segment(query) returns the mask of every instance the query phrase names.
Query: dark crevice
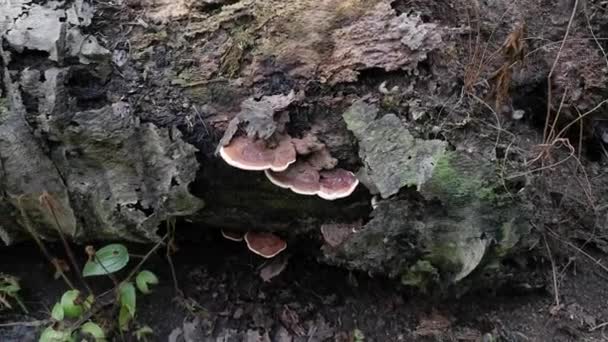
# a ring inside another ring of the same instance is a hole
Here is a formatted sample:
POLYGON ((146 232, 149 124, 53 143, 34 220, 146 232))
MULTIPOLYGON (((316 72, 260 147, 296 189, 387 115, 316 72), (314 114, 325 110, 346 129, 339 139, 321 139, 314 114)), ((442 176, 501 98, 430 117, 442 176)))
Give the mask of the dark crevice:
POLYGON ((143 213, 148 217, 150 216, 154 213, 154 209, 150 207, 144 207, 141 203, 141 201, 137 201, 136 203, 131 203, 126 205, 126 207, 130 209, 134 209, 142 212, 143 213))
POLYGON ((70 95, 76 99, 76 103, 80 110, 93 109, 99 109, 109 104, 106 94, 106 87, 102 80, 95 76, 89 71, 90 67, 74 67, 70 69, 66 86, 70 95))
POLYGON ((453 0, 435 0, 431 1, 427 0, 395 0, 391 2, 391 6, 398 16, 401 15, 412 15, 419 14, 421 19, 424 23, 433 22, 439 20, 445 24, 454 24, 458 22, 458 15, 455 15, 454 4, 453 0))
POLYGON ((223 0, 225 1, 220 1, 213 3, 209 3, 203 2, 203 4, 198 6, 199 7, 198 9, 202 12, 218 12, 225 6, 231 5, 239 2, 241 0, 223 0))
POLYGON ((51 67, 56 66, 56 63, 49 59, 50 55, 48 52, 44 51, 25 49, 19 53, 14 51, 6 44, 4 47, 6 51, 10 51, 14 53, 8 66, 8 70, 22 70, 27 68, 32 69, 45 70, 51 67))
POLYGON ((39 101, 37 97, 27 92, 22 90, 21 93, 22 102, 24 106, 27 113, 37 113, 38 109, 39 101))

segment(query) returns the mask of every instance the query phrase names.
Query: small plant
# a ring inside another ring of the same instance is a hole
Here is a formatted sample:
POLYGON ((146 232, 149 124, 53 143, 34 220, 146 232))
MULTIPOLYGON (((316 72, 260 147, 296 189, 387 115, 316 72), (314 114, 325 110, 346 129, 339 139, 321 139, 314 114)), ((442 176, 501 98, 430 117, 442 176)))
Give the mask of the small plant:
POLYGON ((21 300, 18 293, 21 289, 18 280, 14 276, 7 275, 0 273, 0 311, 3 309, 12 309, 12 306, 9 300, 14 301, 21 309, 24 313, 28 313, 27 309, 21 300))
POLYGON ((134 335, 137 341, 148 341, 148 336, 154 335, 154 331, 148 326, 146 325, 139 328, 133 332, 133 337, 134 335))
POLYGON ((352 333, 352 341, 355 342, 364 342, 365 340, 365 336, 361 330, 357 328, 355 328, 352 333))
MULTIPOLYGON (((97 298, 91 292, 87 297, 79 289, 73 289, 66 291, 52 309, 51 316, 53 324, 44 329, 38 342, 69 342, 76 341, 78 336, 87 336, 97 341, 106 341, 106 334, 103 328, 92 320, 103 307, 113 304, 118 313, 117 320, 117 326, 121 332, 129 330, 130 324, 136 315, 136 304, 137 290, 143 294, 151 293, 150 285, 155 285, 160 282, 155 274, 148 270, 138 271, 145 261, 146 257, 136 266, 124 280, 119 282, 114 275, 125 268, 129 262, 129 253, 127 248, 120 244, 110 244, 96 251, 89 245, 86 250, 89 258, 82 271, 82 278, 101 276, 111 277, 114 287, 97 298)), ((145 338, 145 334, 150 334, 151 330, 141 328, 136 331, 138 338, 145 338)))

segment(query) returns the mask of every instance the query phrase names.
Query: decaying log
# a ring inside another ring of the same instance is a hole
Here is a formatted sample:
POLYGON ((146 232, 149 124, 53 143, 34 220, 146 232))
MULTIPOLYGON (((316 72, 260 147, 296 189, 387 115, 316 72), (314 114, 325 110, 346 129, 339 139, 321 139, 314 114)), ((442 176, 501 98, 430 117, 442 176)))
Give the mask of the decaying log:
MULTIPOLYGON (((561 6, 549 9, 529 2, 496 1, 480 7, 465 1, 313 0, 168 1, 158 0, 127 1, 123 4, 92 3, 82 0, 52 2, 23 0, 0 3, 0 44, 2 86, 0 90, 0 238, 8 245, 27 237, 28 230, 52 240, 55 222, 38 198, 47 191, 61 210, 60 226, 73 240, 110 239, 154 242, 160 222, 179 216, 205 229, 220 229, 273 231, 296 242, 300 235, 316 237, 322 246, 320 259, 357 270, 400 278, 406 285, 423 286, 506 278, 503 261, 534 244, 533 224, 549 223, 560 209, 547 204, 555 192, 571 198, 572 208, 579 215, 590 200, 598 218, 604 195, 593 192, 607 181, 600 177, 586 177, 585 191, 580 191, 582 169, 594 172, 585 155, 563 163, 574 172, 548 176, 534 169, 557 161, 544 159, 537 165, 535 146, 556 145, 551 158, 561 159, 558 145, 539 136, 538 122, 544 123, 546 108, 563 108, 561 119, 592 110, 608 95, 606 69, 599 45, 580 39, 564 45, 559 54, 556 49, 532 50, 536 43, 521 41, 515 30, 558 41, 567 29, 560 21, 571 9, 561 6), (361 184, 348 197, 331 201, 314 196, 300 195, 272 184, 262 172, 241 170, 227 164, 215 153, 238 136, 261 140, 273 149, 279 136, 293 138, 298 162, 306 162, 316 172, 336 168, 354 172, 361 184), (554 69, 553 91, 565 97, 547 104, 543 87, 556 56, 566 61, 554 69), (504 51, 508 36, 518 38, 515 45, 530 52, 525 61, 504 51), (312 155, 323 150, 323 162, 312 155), (492 84, 499 75, 502 83, 492 84)), ((602 107, 581 121, 579 140, 596 147, 607 107, 602 107)), ((583 37, 587 25, 582 21, 570 29, 572 37, 583 37)), ((608 27, 599 15, 590 27, 608 27)))

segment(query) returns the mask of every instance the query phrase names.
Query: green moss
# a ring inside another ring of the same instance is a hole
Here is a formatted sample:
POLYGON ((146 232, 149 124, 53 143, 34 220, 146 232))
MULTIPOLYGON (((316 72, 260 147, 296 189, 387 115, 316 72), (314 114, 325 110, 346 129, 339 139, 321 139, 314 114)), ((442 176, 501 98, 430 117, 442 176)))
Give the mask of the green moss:
POLYGON ((193 196, 187 191, 175 191, 170 194, 171 198, 167 203, 171 207, 166 209, 168 209, 172 215, 181 215, 184 213, 188 213, 197 210, 201 210, 205 206, 205 202, 201 199, 193 196))
POLYGON ((426 291, 431 284, 436 283, 439 279, 439 274, 438 270, 434 267, 432 263, 426 260, 419 260, 417 263, 410 267, 408 271, 401 277, 401 281, 403 285, 412 286, 418 288, 423 291, 426 291))
POLYGON ((443 244, 439 244, 434 246, 429 254, 428 259, 438 268, 444 271, 456 271, 460 269, 461 265, 461 253, 457 244, 453 243, 445 243, 443 244))
POLYGON ((0 97, 0 115, 5 115, 3 114, 8 113, 9 108, 8 107, 8 100, 9 99, 0 97))
POLYGON ((228 50, 224 54, 221 59, 220 74, 229 78, 236 77, 240 71, 242 58, 246 50, 250 48, 253 42, 253 38, 250 32, 241 28, 237 28, 231 33, 232 43, 228 50))
POLYGON ((514 224, 514 219, 512 219, 508 222, 504 222, 497 233, 497 237, 498 243, 495 249, 497 256, 501 258, 506 256, 515 246, 520 239, 520 235, 517 230, 514 224))
POLYGON ((243 90, 232 86, 226 81, 219 81, 217 82, 212 82, 190 87, 186 90, 187 94, 195 100, 200 102, 213 104, 226 110, 230 110, 239 111, 241 100, 246 95, 243 90))
POLYGON ((453 153, 446 153, 437 160, 430 183, 429 190, 452 200, 460 202, 466 202, 474 199, 491 202, 496 200, 496 194, 493 187, 489 186, 482 176, 477 174, 471 174, 463 170, 459 170, 455 165, 457 161, 458 155, 453 153))

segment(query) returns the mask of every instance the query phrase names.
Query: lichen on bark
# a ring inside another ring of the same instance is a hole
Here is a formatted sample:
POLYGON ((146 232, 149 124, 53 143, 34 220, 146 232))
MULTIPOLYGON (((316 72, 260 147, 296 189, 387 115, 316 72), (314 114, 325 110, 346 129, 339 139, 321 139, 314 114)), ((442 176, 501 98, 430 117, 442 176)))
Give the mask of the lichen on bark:
POLYGON ((357 101, 342 115, 349 130, 353 132, 359 143, 359 154, 365 166, 360 173, 361 177, 372 193, 379 193, 383 198, 387 198, 397 193, 402 187, 411 186, 421 187, 432 174, 436 164, 443 154, 447 144, 439 140, 426 140, 414 138, 396 115, 389 113, 377 119, 378 109, 361 101, 357 101))
POLYGON ((371 215, 371 220, 353 234, 337 248, 324 249, 326 257, 333 262, 373 273, 379 272, 395 277, 401 277, 404 284, 422 287, 440 284, 445 287, 462 281, 488 264, 494 263, 512 252, 520 236, 527 234, 529 228, 526 219, 527 208, 517 203, 509 195, 500 193, 500 186, 493 162, 486 160, 479 154, 446 151, 446 144, 441 141, 431 141, 415 138, 396 117, 389 114, 379 117, 377 107, 358 101, 342 115, 350 129, 358 140, 359 152, 372 187, 376 187, 384 199, 379 201, 371 215))
POLYGON ((75 1, 68 6, 59 2, 37 3, 22 1, 18 7, 9 2, 0 6, 9 16, 0 18, 0 37, 6 41, 6 49, 0 48, 1 99, 0 116, 0 161, 1 165, 0 236, 5 244, 11 244, 30 233, 49 238, 56 237, 56 229, 62 229, 64 234, 73 239, 126 239, 134 241, 152 241, 157 239, 156 230, 161 222, 174 216, 189 215, 201 209, 202 201, 189 193, 188 185, 194 180, 198 166, 195 153, 197 149, 181 140, 181 133, 173 128, 160 128, 151 123, 143 123, 130 109, 128 103, 99 98, 78 103, 68 87, 71 78, 80 78, 79 82, 106 82, 110 71, 110 51, 100 46, 95 36, 83 37, 82 28, 90 24, 93 10, 87 2, 75 1), (48 58, 34 68, 18 68, 19 57, 34 51, 48 54, 48 58), (52 201, 56 212, 52 212, 41 199, 42 194, 52 201), (58 228, 54 216, 60 221, 58 228))

